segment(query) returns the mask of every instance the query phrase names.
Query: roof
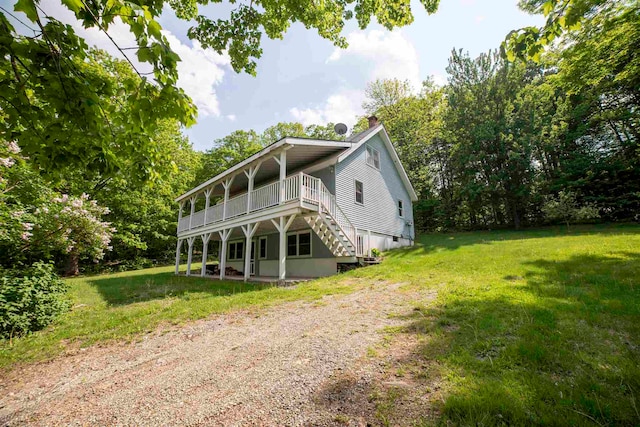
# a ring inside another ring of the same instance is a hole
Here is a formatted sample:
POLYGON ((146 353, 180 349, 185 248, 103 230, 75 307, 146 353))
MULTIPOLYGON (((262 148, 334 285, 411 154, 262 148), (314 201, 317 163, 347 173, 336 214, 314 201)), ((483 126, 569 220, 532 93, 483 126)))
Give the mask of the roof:
MULTIPOLYGON (((176 202, 182 201, 232 176, 238 176, 234 181, 234 187, 240 187, 246 178, 243 173, 237 173, 250 166, 265 161, 267 156, 271 157, 283 150, 287 150, 287 170, 294 170, 306 163, 328 157, 339 152, 349 149, 353 144, 343 141, 323 140, 295 137, 284 137, 234 165, 223 172, 215 176, 176 198, 176 202)), ((256 178, 257 182, 278 174, 275 162, 263 162, 256 178)), ((233 195, 234 188, 230 191, 233 195)))
MULTIPOLYGON (((272 156, 283 150, 287 150, 287 170, 294 170, 306 163, 324 158, 329 158, 337 155, 337 162, 343 161, 376 134, 380 133, 398 173, 406 188, 412 200, 417 202, 418 198, 401 163, 396 151, 383 125, 381 124, 349 137, 346 141, 324 140, 296 137, 285 137, 269 145, 217 175, 176 198, 175 202, 180 202, 232 176, 240 177, 234 180, 233 186, 240 190, 245 183, 246 177, 240 172, 246 168, 264 161, 266 156, 272 156)), ((277 177, 278 172, 275 162, 263 162, 255 179, 259 181, 272 177, 277 177)), ((218 192, 223 191, 217 187, 218 192)), ((233 187, 231 193, 235 192, 233 187)))
POLYGON ((353 142, 353 146, 338 156, 338 162, 343 161, 375 135, 379 133, 393 161, 394 165, 410 196, 412 201, 417 201, 418 199, 417 195, 410 181, 386 130, 382 124, 377 125, 348 139, 353 142))

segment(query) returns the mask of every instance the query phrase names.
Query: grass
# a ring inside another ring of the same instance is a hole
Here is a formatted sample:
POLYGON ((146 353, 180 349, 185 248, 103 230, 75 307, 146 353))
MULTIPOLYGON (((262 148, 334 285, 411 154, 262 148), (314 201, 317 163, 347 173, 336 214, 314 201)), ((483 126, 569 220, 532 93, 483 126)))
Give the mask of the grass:
POLYGON ((437 288, 437 298, 431 302, 417 301, 407 327, 396 333, 413 335, 417 344, 412 359, 399 362, 407 371, 430 368, 421 385, 426 388, 435 381, 442 387, 431 402, 439 408, 440 417, 425 424, 460 425, 640 425, 640 226, 601 226, 575 228, 568 234, 549 229, 521 232, 489 232, 423 236, 416 247, 392 252, 384 264, 390 267, 379 275, 398 281, 403 269, 415 288, 437 288))
MULTIPOLYGON (((437 234, 422 236, 416 246, 387 253, 383 264, 303 284, 291 289, 172 276, 172 267, 70 280, 75 308, 49 328, 9 344, 0 341, 0 367, 7 369, 19 363, 50 358, 69 348, 113 340, 133 339, 164 324, 178 324, 235 309, 261 307, 297 299, 316 300, 329 293, 346 293, 375 281, 402 282, 404 290, 437 291, 435 299, 416 300, 404 327, 390 330, 385 345, 391 345, 399 333, 416 344, 411 356, 397 362, 392 371, 411 377, 425 390, 429 391, 438 416, 423 422, 427 425, 640 425, 640 225, 573 227, 568 234, 565 229, 437 234)), ((396 410, 402 415, 402 396, 392 389, 377 397, 380 421, 390 423, 396 410)), ((369 357, 377 357, 376 349, 369 350, 369 357)))

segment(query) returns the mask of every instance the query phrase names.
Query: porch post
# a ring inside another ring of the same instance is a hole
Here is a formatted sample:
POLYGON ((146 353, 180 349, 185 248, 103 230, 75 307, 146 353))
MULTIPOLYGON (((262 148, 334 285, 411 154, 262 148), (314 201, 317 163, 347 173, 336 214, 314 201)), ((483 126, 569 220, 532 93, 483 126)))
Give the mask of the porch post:
POLYGON ((222 281, 225 277, 225 273, 227 252, 227 243, 231 233, 232 229, 226 229, 218 232, 221 238, 221 247, 219 251, 219 260, 220 278, 222 281))
POLYGON ((283 204, 285 202, 286 190, 285 186, 286 172, 286 151, 282 151, 279 156, 274 158, 280 167, 280 172, 279 176, 280 184, 280 204, 283 204))
POLYGON ((367 244, 368 248, 368 257, 370 257, 372 256, 371 247, 371 230, 368 230, 367 244))
POLYGON ((192 227, 192 221, 195 211, 195 204, 197 200, 197 195, 190 198, 190 212, 189 225, 189 229, 193 228, 192 227))
POLYGON ((211 233, 206 233, 201 235, 202 241, 203 241, 202 262, 201 273, 201 277, 205 277, 206 273, 206 264, 208 253, 208 245, 211 235, 211 233))
POLYGON ((262 162, 259 162, 257 165, 250 167, 248 171, 244 169, 244 172, 248 179, 247 205, 246 213, 250 213, 251 209, 252 197, 252 193, 254 186, 254 179, 260 167, 262 162))
POLYGON ((222 182, 222 184, 224 188, 224 195, 223 214, 222 219, 224 220, 226 219, 227 205, 229 198, 229 193, 230 187, 233 181, 234 177, 229 178, 222 182))
POLYGON ((186 275, 188 276, 192 275, 191 274, 192 252, 195 239, 195 237, 191 237, 187 238, 188 249, 187 268, 186 275))
POLYGON ((242 226, 242 230, 245 235, 246 239, 245 248, 245 255, 244 278, 245 283, 250 279, 250 273, 251 251, 251 245, 252 239, 258 227, 259 223, 258 222, 254 224, 249 224, 242 226))
POLYGON ((182 239, 178 239, 177 242, 176 255, 175 270, 175 274, 178 275, 179 273, 180 256, 180 252, 182 244, 182 239))
POLYGON ((205 193, 205 207, 203 225, 207 225, 207 212, 210 205, 210 197, 212 193, 213 189, 214 188, 210 188, 206 190, 205 189, 204 195, 205 193))
POLYGON ((180 223, 182 219, 183 215, 183 210, 185 202, 184 201, 180 201, 179 204, 178 223, 178 231, 180 231, 180 223))
POLYGON ((286 233, 297 215, 293 214, 288 219, 284 216, 280 217, 278 222, 272 219, 271 221, 279 232, 279 281, 282 282, 286 279, 286 258, 287 254, 286 233))

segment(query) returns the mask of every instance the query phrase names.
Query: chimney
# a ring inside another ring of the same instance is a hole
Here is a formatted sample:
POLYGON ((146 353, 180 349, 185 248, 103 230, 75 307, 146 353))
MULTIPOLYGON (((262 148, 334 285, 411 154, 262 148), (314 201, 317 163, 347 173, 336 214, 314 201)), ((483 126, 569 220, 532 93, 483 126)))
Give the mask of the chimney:
POLYGON ((375 115, 371 115, 373 116, 368 117, 369 129, 376 127, 379 123, 378 119, 375 115))

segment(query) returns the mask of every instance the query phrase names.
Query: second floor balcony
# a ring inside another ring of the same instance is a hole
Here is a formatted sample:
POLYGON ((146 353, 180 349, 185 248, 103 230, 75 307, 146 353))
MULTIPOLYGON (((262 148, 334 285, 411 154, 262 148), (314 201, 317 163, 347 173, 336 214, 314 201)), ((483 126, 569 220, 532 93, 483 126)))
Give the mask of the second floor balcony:
POLYGON ((242 216, 262 211, 267 213, 269 209, 286 204, 305 203, 318 206, 321 202, 327 205, 335 204, 335 198, 326 188, 321 179, 304 173, 299 173, 288 177, 282 181, 278 180, 262 186, 250 192, 239 194, 229 198, 227 202, 221 201, 209 207, 180 218, 178 224, 178 234, 214 224, 232 220, 242 216))

